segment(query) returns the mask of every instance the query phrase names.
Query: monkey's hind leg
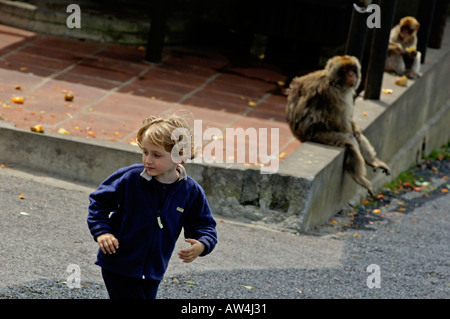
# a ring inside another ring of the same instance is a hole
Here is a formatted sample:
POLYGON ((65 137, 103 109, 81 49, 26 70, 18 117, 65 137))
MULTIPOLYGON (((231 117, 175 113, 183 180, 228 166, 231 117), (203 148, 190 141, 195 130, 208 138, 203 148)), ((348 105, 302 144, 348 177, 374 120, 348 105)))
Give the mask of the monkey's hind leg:
POLYGON ((359 149, 358 143, 356 139, 353 135, 339 132, 328 132, 317 135, 314 141, 329 145, 341 147, 345 148, 344 168, 347 173, 351 176, 354 181, 365 188, 369 191, 370 195, 373 195, 373 189, 370 181, 365 177, 366 171, 364 159, 359 149))
POLYGON ((360 146, 361 153, 366 163, 370 166, 374 168, 374 171, 378 170, 376 169, 381 169, 383 173, 385 173, 388 177, 390 174, 390 169, 388 165, 376 157, 376 153, 373 147, 366 137, 362 134, 360 134, 358 138, 359 148, 360 146))
POLYGON ((346 147, 345 158, 344 163, 344 167, 346 171, 352 178, 355 182, 366 188, 371 196, 374 194, 371 182, 366 178, 366 171, 364 159, 358 148, 352 144, 347 144, 346 147))

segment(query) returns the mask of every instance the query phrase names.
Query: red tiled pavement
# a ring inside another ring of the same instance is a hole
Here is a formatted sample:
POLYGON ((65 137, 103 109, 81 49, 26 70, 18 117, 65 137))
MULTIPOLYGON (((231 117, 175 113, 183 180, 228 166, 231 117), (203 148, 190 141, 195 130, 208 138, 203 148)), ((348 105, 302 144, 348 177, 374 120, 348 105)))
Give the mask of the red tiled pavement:
MULTIPOLYGON (((280 158, 286 158, 301 144, 293 137, 284 119, 286 96, 279 94, 278 81, 283 81, 286 77, 275 68, 260 62, 244 67, 233 67, 225 55, 204 50, 197 50, 180 47, 166 47, 162 64, 153 64, 144 61, 145 52, 137 47, 87 42, 38 34, 0 24, 0 118, 13 123, 18 127, 28 130, 36 124, 41 124, 46 132, 56 132, 62 127, 73 136, 111 140, 121 143, 131 143, 143 119, 148 116, 181 110, 190 112, 196 120, 202 120, 202 131, 211 128, 217 128, 222 132, 223 146, 226 141, 226 128, 241 128, 250 133, 253 127, 258 133, 256 141, 245 141, 247 160, 254 143, 262 145, 270 144, 272 129, 277 127, 280 158), (64 100, 65 91, 73 92, 74 99, 71 103, 64 100), (24 98, 24 104, 16 104, 11 100, 16 95, 24 98), (268 135, 259 135, 259 128, 267 128, 268 135)), ((236 150, 240 141, 235 141, 236 150)))

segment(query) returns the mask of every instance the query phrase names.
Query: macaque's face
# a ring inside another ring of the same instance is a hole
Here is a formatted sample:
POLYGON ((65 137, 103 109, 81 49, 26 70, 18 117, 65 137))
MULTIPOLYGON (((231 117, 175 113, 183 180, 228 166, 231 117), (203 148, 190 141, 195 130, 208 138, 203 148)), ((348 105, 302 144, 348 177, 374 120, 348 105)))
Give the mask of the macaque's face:
POLYGON ((347 65, 347 66, 342 67, 341 71, 342 73, 341 74, 344 86, 349 87, 353 87, 357 85, 358 77, 356 67, 351 65, 347 65))
POLYGON ((349 56, 336 56, 330 59, 329 59, 324 70, 323 70, 328 78, 331 84, 334 85, 336 84, 342 88, 350 89, 351 88, 355 88, 358 86, 360 79, 360 68, 359 61, 355 57, 349 56))
POLYGON ((400 37, 405 40, 410 38, 411 37, 416 36, 417 32, 420 28, 420 24, 415 19, 411 18, 405 18, 401 20, 400 25, 400 37))

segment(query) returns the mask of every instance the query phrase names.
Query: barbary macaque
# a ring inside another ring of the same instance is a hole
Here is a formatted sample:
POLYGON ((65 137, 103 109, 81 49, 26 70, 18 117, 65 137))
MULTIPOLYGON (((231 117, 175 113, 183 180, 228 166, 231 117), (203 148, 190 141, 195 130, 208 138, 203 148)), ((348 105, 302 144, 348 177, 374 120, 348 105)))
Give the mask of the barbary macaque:
POLYGON ((390 168, 384 162, 377 158, 375 150, 353 119, 354 102, 353 97, 361 79, 361 67, 357 57, 346 56, 335 56, 327 61, 325 68, 293 79, 287 92, 288 96, 286 111, 286 118, 292 132, 301 142, 309 141, 345 148, 344 169, 348 172, 355 182, 366 188, 373 195, 373 189, 371 183, 366 177, 366 163, 375 169, 381 169, 385 174, 390 175, 390 168))
POLYGON ((419 22, 414 17, 408 16, 401 19, 399 23, 391 29, 385 68, 385 71, 394 72, 398 75, 405 75, 409 78, 414 79, 420 77, 421 52, 417 50, 417 33, 420 27, 419 22))

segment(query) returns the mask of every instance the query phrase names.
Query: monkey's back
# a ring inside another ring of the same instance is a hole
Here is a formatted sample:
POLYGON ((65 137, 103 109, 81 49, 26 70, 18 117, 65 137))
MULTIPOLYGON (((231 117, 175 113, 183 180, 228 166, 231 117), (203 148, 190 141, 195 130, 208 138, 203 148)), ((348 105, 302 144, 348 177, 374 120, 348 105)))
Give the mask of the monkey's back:
POLYGON ((321 132, 340 131, 348 131, 350 123, 347 119, 350 120, 352 114, 347 115, 348 111, 346 108, 347 101, 341 99, 342 91, 330 83, 324 70, 320 70, 308 74, 301 77, 297 77, 293 79, 288 90, 288 96, 286 110, 286 119, 293 134, 301 141, 315 141, 315 136, 321 132))

